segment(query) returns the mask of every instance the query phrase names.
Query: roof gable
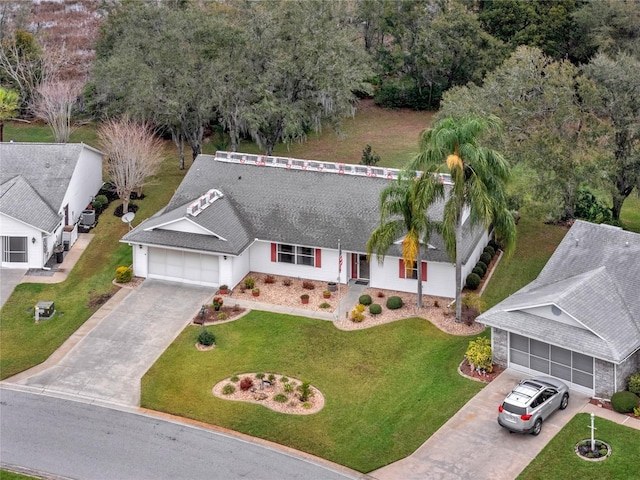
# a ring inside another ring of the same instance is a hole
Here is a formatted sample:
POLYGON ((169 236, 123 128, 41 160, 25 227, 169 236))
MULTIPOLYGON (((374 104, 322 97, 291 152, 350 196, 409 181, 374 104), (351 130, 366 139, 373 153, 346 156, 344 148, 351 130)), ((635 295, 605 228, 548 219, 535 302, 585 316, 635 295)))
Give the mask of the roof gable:
POLYGON ((53 232, 57 226, 61 222, 61 218, 30 184, 26 179, 21 176, 17 176, 3 183, 0 187, 0 212, 25 224, 30 225, 44 232, 49 233, 53 232))

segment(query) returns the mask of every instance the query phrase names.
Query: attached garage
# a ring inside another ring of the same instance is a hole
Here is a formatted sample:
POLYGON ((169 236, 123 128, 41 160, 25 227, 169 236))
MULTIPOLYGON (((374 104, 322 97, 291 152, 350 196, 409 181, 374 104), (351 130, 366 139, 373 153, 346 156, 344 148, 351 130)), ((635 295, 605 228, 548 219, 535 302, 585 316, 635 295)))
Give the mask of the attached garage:
POLYGON ((563 380, 572 388, 592 395, 594 387, 594 358, 583 354, 513 333, 509 333, 509 366, 515 369, 536 375, 542 374, 556 377, 563 380))
POLYGON ((178 250, 150 247, 148 254, 148 274, 149 278, 153 278, 207 286, 219 286, 219 260, 218 256, 214 255, 178 250))

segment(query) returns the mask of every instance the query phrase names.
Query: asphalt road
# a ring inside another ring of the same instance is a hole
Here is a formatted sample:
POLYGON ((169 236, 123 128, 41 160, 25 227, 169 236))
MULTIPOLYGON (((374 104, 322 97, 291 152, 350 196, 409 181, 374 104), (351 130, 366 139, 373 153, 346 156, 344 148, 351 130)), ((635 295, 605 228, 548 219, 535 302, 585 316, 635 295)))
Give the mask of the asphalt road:
POLYGON ((291 479, 338 480, 364 478, 356 473, 343 472, 326 465, 257 443, 203 428, 172 422, 135 412, 115 409, 48 396, 0 388, 0 463, 3 467, 18 466, 53 477, 99 480, 223 479, 227 480, 244 479, 287 480, 291 479))

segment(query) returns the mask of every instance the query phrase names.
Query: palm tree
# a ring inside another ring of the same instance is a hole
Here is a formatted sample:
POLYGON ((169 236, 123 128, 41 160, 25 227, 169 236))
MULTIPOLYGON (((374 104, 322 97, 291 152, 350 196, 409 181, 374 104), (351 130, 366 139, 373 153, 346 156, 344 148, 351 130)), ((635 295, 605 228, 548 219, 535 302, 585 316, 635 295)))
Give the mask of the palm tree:
POLYGON ((3 140, 3 136, 4 120, 15 116, 18 108, 19 94, 12 90, 6 90, 0 87, 0 142, 4 141, 3 140))
POLYGON ((468 209, 471 225, 482 225, 486 228, 493 223, 497 239, 502 243, 507 254, 511 254, 515 245, 516 230, 513 218, 507 207, 505 186, 510 174, 508 162, 501 153, 480 145, 480 139, 485 133, 500 132, 501 127, 500 120, 496 117, 479 118, 475 115, 456 119, 450 117, 440 120, 431 128, 422 132, 420 140, 420 152, 413 161, 410 167, 427 173, 438 171, 446 163, 452 178, 453 185, 445 205, 442 226, 442 231, 447 251, 456 263, 456 322, 462 322, 462 259, 456 254, 461 244, 463 212, 468 209))
POLYGON ((383 261, 388 249, 400 238, 405 235, 402 241, 402 255, 407 273, 415 267, 417 271, 417 307, 422 308, 422 264, 421 246, 428 243, 430 235, 439 226, 427 217, 427 211, 430 205, 438 198, 444 198, 444 192, 443 185, 433 176, 417 179, 415 173, 406 172, 400 175, 397 181, 384 188, 380 196, 380 224, 372 233, 366 245, 367 252, 369 259, 375 250, 378 261, 383 261))

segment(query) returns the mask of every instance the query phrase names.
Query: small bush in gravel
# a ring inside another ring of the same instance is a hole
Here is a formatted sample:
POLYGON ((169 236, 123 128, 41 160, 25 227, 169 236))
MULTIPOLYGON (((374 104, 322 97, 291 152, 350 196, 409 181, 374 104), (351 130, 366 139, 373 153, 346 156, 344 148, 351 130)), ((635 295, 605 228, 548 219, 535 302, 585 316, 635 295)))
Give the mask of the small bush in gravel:
POLYGON ((382 306, 379 304, 374 303, 370 305, 369 310, 372 315, 377 315, 381 313, 382 311, 382 306))
POLYGON ((117 283, 127 283, 131 281, 133 273, 132 274, 132 269, 129 267, 123 266, 121 266, 116 269, 115 279, 117 283))
POLYGON ((227 384, 223 387, 222 392, 225 395, 229 395, 234 393, 236 389, 234 385, 229 383, 230 384, 227 384))
POLYGON ((280 379, 280 380, 282 383, 286 383, 290 380, 287 377, 283 376, 280 379))
POLYGON ((366 295, 365 293, 365 295, 361 295, 359 298, 359 304, 361 304, 366 306, 371 304, 372 303, 372 299, 370 295, 366 295))
POLYGON ((632 375, 631 375, 629 379, 628 390, 633 393, 640 396, 640 371, 639 371, 632 375))
POLYGON ((324 302, 319 305, 319 308, 324 309, 330 308, 332 306, 329 303, 325 302, 324 302))
POLYGON ((285 383, 283 387, 285 392, 288 393, 289 393, 293 392, 295 388, 295 383, 293 382, 289 382, 291 383, 285 383))
POLYGON ((380 298, 384 298, 385 295, 384 292, 380 291, 377 292, 377 297, 380 298))
POLYGON ((221 312, 217 314, 217 319, 223 321, 221 320, 226 320, 228 317, 227 313, 221 312))
POLYGON ((638 396, 632 392, 628 391, 620 391, 613 394, 611 398, 611 404, 614 410, 620 413, 630 413, 634 411, 634 408, 638 407, 640 400, 638 396))
POLYGON ((468 289, 472 290, 476 290, 480 284, 481 283, 481 279, 479 275, 475 273, 471 273, 467 276, 465 284, 468 289))
POLYGON ((357 304, 353 309, 350 314, 350 317, 353 322, 359 323, 363 321, 364 319, 364 313, 365 306, 361 304, 357 304))
POLYGON ((400 308, 403 306, 403 302, 401 297, 397 296, 392 296, 387 299, 386 305, 389 310, 395 310, 400 308))
POLYGON ((205 329, 203 329, 200 333, 198 337, 198 343, 204 346, 210 346, 214 344, 215 342, 215 338, 214 334, 205 329))
POLYGON ((285 403, 288 399, 289 398, 285 395, 281 393, 274 395, 273 400, 279 403, 285 403))
POLYGON ((309 382, 303 382, 297 389, 299 393, 299 398, 301 402, 307 402, 311 396, 315 395, 314 394, 313 390, 312 390, 309 382))
POLYGON ((239 377, 234 375, 230 379, 231 382, 237 383, 239 381, 239 377))
POLYGON ((255 279, 252 277, 247 277, 244 281, 244 285, 245 289, 253 289, 255 286, 255 279))
POLYGON ((249 377, 243 377, 241 381, 240 382, 240 386, 241 390, 246 391, 247 391, 253 387, 253 380, 249 377))
POLYGON ((265 376, 265 374, 261 372, 257 372, 259 373, 256 373, 255 378, 259 380, 262 380, 265 376))
POLYGON ((302 286, 304 289, 313 290, 315 289, 315 285, 313 282, 306 280, 304 282, 303 280, 302 286))
POLYGON ((480 261, 481 261, 486 264, 490 264, 492 257, 489 253, 485 252, 480 257, 480 261))
POLYGON ((274 284, 276 281, 274 276, 272 275, 266 275, 264 279, 264 283, 267 284, 274 284))
POLYGON ((285 278, 282 283, 283 283, 284 286, 288 287, 292 285, 292 280, 289 278, 285 278))
POLYGON ((267 378, 268 381, 273 384, 274 383, 275 383, 276 378, 274 374, 269 374, 267 378))

